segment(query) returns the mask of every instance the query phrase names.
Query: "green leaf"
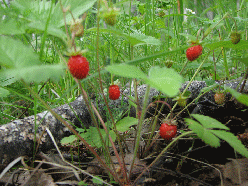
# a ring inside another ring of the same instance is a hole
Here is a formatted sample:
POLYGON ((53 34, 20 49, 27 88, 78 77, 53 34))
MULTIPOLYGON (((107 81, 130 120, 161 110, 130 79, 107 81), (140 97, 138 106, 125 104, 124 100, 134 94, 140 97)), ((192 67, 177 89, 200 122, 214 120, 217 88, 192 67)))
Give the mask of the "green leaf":
POLYGON ((80 181, 80 183, 79 181, 77 185, 80 186, 88 186, 88 184, 84 181, 80 181))
POLYGON ((9 91, 5 89, 0 87, 0 98, 3 97, 5 97, 9 95, 9 91))
POLYGON ((92 177, 92 182, 95 184, 99 185, 103 185, 103 182, 101 181, 103 181, 100 177, 96 176, 93 178, 92 177))
POLYGON ((248 42, 244 40, 242 40, 237 44, 235 45, 234 43, 233 45, 231 41, 223 41, 215 42, 210 44, 206 44, 205 47, 210 49, 211 50, 212 50, 223 47, 226 48, 230 48, 238 50, 247 50, 248 48, 248 42))
POLYGON ((6 78, 0 77, 0 86, 4 87, 5 86, 9 85, 15 82, 17 80, 12 76, 8 77, 4 77, 6 78))
POLYGON ((246 157, 248 157, 248 151, 246 147, 242 144, 240 140, 238 140, 238 138, 230 132, 215 130, 211 130, 212 133, 219 137, 219 138, 224 140, 229 143, 231 147, 233 147, 235 151, 236 151, 242 155, 246 157))
POLYGON ((32 48, 23 44, 22 42, 13 39, 9 37, 1 36, 0 39, 0 64, 6 68, 0 71, 0 76, 1 80, 6 80, 11 78, 13 82, 22 79, 28 82, 38 82, 45 81, 49 79, 58 80, 64 73, 65 68, 64 64, 44 65, 40 62, 38 54, 34 52, 32 48))
POLYGON ((63 144, 68 144, 72 143, 77 140, 76 136, 74 135, 70 135, 69 137, 65 137, 60 141, 62 145, 63 144))
POLYGON ((21 68, 25 66, 29 66, 31 64, 36 65, 40 63, 38 54, 35 53, 31 47, 25 45, 21 42, 17 40, 15 40, 9 37, 4 36, 0 36, 0 65, 1 65, 7 68, 21 68))
POLYGON ((0 72, 0 77, 6 77, 13 76, 17 80, 23 79, 25 81, 29 83, 31 82, 35 82, 39 83, 39 82, 48 80, 49 79, 55 80, 59 80, 60 78, 64 73, 64 65, 60 64, 52 65, 34 65, 30 64, 30 66, 16 68, 10 69, 5 70, 0 72))
POLYGON ((135 38, 140 41, 142 42, 135 44, 136 46, 145 44, 150 45, 161 45, 161 41, 151 36, 148 36, 143 34, 133 33, 132 35, 131 33, 129 37, 135 38))
POLYGON ((200 138, 207 144, 213 147, 217 147, 216 148, 220 146, 220 142, 219 138, 218 138, 208 130, 205 129, 204 132, 203 137, 200 138))
POLYGON ((187 126, 188 124, 188 128, 195 132, 197 135, 197 136, 202 137, 204 133, 204 129, 203 126, 194 120, 187 118, 185 119, 187 126))
POLYGON ((225 87, 224 89, 229 92, 241 103, 248 106, 248 95, 246 94, 242 94, 233 89, 229 87, 225 87))
POLYGON ((87 131, 84 129, 80 128, 76 128, 75 130, 81 133, 87 131))
POLYGON ((214 147, 219 147, 220 145, 219 141, 221 140, 211 133, 209 129, 205 129, 201 124, 191 119, 185 119, 185 120, 189 126, 190 129, 196 133, 198 137, 202 139, 205 143, 214 147))
MULTIPOLYGON (((75 19, 79 17, 92 7, 94 7, 93 6, 97 0, 86 0, 82 1, 76 0, 61 0, 63 7, 64 8, 70 7, 70 11, 71 11, 75 19)), ((60 3, 57 3, 51 17, 51 22, 56 24, 57 27, 61 27, 64 26, 64 20, 62 12, 60 5, 60 3)), ((67 24, 71 22, 73 19, 71 14, 67 12, 66 16, 66 20, 67 24)))
POLYGON ((130 65, 123 63, 124 64, 119 64, 107 66, 106 69, 108 71, 116 75, 122 76, 123 77, 132 78, 143 79, 147 79, 146 73, 145 75, 140 68, 132 65, 130 65))
POLYGON ((14 35, 23 34, 25 33, 25 29, 24 29, 23 25, 19 24, 16 20, 12 19, 11 19, 6 22, 0 22, 0 34, 3 35, 14 35))
MULTIPOLYGON (((205 92, 208 92, 214 89, 214 88, 220 86, 214 82, 215 83, 207 87, 202 88, 199 95, 200 95, 205 92)), ((212 81, 213 81, 213 80, 212 79, 212 81)))
MULTIPOLYGON (((20 0, 15 1, 11 2, 11 8, 16 12, 12 14, 18 14, 18 16, 24 18, 20 22, 22 21, 21 26, 15 24, 16 20, 14 20, 6 25, 0 25, 0 33, 5 34, 5 33, 10 34, 21 34, 26 30, 30 30, 35 33, 40 32, 45 30, 45 26, 49 15, 50 7, 52 7, 51 19, 50 20, 47 31, 48 34, 63 39, 64 42, 66 37, 65 32, 60 29, 65 26, 63 14, 60 3, 52 3, 55 1, 44 1, 46 0, 41 1, 25 0, 26 1, 20 0), (25 28, 23 25, 24 21, 25 19, 25 28)), ((73 15, 67 12, 66 15, 66 23, 69 24, 73 20, 72 15, 77 18, 84 14, 84 13, 94 5, 97 0, 86 0, 82 1, 76 0, 61 0, 63 8, 70 7, 70 11, 73 15)))
POLYGON ((195 114, 191 115, 201 122, 201 124, 191 119, 185 119, 186 122, 190 129, 196 133, 198 137, 199 137, 206 143, 214 147, 216 147, 220 146, 219 139, 219 138, 226 141, 227 142, 238 152, 244 156, 248 157, 248 151, 238 138, 235 136, 230 132, 224 131, 230 129, 216 120, 209 117, 195 114), (225 129, 223 130, 213 130, 210 128, 216 128, 225 129))
MULTIPOLYGON (((161 45, 161 41, 151 36, 147 36, 143 34, 134 33, 129 35, 130 34, 123 33, 123 32, 118 30, 108 29, 107 29, 102 28, 98 30, 103 33, 110 33, 123 38, 129 43, 133 46, 144 45, 144 44, 157 45, 161 45)), ((97 30, 97 28, 93 28, 86 30, 86 32, 96 32, 97 30)))
POLYGON ((232 58, 232 60, 241 62, 248 67, 248 55, 247 57, 239 58, 240 57, 232 58))
MULTIPOLYGON (((86 133, 82 133, 80 134, 91 146, 99 148, 102 147, 103 143, 100 137, 100 135, 98 131, 97 127, 90 127, 88 128, 86 133)), ((109 141, 109 137, 105 136, 108 134, 106 134, 104 129, 99 129, 102 136, 105 141, 109 141)), ((110 135, 113 141, 113 143, 116 139, 116 135, 115 132, 111 130, 110 132, 109 130, 109 135, 110 135)))
POLYGON ((192 114, 192 116, 196 119, 207 129, 217 128, 220 129, 229 130, 229 128, 228 127, 224 125, 220 122, 215 119, 208 116, 201 115, 197 114, 192 114))
MULTIPOLYGON (((58 28, 53 25, 49 25, 47 29, 47 33, 50 35, 54 36, 63 40, 66 45, 66 38, 67 36, 65 32, 59 28, 58 28)), ((40 33, 38 32, 43 33, 45 30, 45 25, 46 23, 39 21, 34 21, 32 22, 27 25, 27 29, 29 29, 34 33, 40 33)))
POLYGON ((216 23, 214 23, 207 29, 206 30, 204 33, 204 35, 205 37, 210 34, 210 33, 215 27, 219 27, 218 28, 224 25, 222 24, 224 23, 218 23, 220 24, 216 23))
POLYGON ((135 78, 142 79, 148 84, 167 95, 171 97, 175 96, 179 91, 180 86, 181 88, 182 78, 175 70, 164 67, 165 68, 161 68, 157 66, 153 67, 149 70, 149 80, 147 77, 141 70, 141 69, 135 66, 130 65, 126 64, 120 64, 116 65, 106 66, 106 70, 116 75, 123 76, 121 77, 135 78))
POLYGON ((126 117, 122 119, 116 123, 116 127, 117 131, 124 132, 128 131, 130 127, 138 123, 138 119, 131 117, 126 117))
POLYGON ((150 86, 162 92, 170 97, 177 95, 181 86, 183 79, 182 81, 182 76, 175 71, 174 69, 170 69, 165 67, 161 68, 158 66, 153 66, 149 71, 149 79, 147 79, 145 80, 147 84, 152 85, 150 86))

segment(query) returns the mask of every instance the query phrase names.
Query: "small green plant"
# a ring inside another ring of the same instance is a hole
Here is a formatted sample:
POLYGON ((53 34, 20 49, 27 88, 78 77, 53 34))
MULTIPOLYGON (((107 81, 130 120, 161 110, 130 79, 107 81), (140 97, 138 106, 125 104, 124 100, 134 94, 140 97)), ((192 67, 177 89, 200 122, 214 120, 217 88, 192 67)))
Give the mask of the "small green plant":
MULTIPOLYGON (((242 33, 239 38, 232 37, 230 42, 229 33, 234 29, 230 26, 231 18, 236 28, 244 26, 246 21, 239 18, 234 20, 231 12, 223 12, 212 19, 207 18, 202 14, 197 16, 195 13, 183 14, 183 0, 175 2, 155 1, 137 2, 138 16, 132 9, 132 1, 127 1, 125 5, 117 3, 113 6, 110 1, 100 0, 71 1, 65 0, 53 1, 14 0, 9 6, 3 1, 5 6, 0 6, 0 10, 7 16, 0 22, 0 96, 1 100, 14 94, 32 103, 34 114, 38 114, 38 107, 47 109, 64 125, 74 134, 61 140, 61 144, 69 144, 80 140, 90 150, 109 173, 110 179, 121 185, 132 185, 171 147, 181 138, 195 134, 207 144, 214 147, 220 146, 220 140, 224 140, 243 156, 248 157, 247 149, 229 130, 225 125, 210 117, 196 114, 184 119, 189 130, 176 137, 177 127, 163 123, 159 133, 155 136, 151 134, 146 148, 151 147, 155 142, 159 134, 166 139, 171 140, 151 164, 144 169, 134 182, 130 178, 139 149, 143 125, 148 107, 148 99, 151 88, 157 89, 164 98, 173 98, 176 102, 164 120, 173 120, 183 111, 189 107, 186 101, 189 86, 194 80, 205 79, 206 82, 219 79, 223 80, 233 78, 247 71, 247 55, 248 43, 242 33), (52 110, 51 104, 55 105, 65 103, 74 99, 80 94, 82 95, 94 125, 87 129, 75 128, 52 110), (136 118, 131 117, 117 118, 110 108, 110 100, 123 99, 121 85, 125 85, 128 81, 133 82, 135 97, 129 96, 129 103, 136 108, 136 118), (134 145, 134 156, 129 164, 131 169, 129 173, 122 159, 125 155, 122 151, 118 152, 114 143, 118 142, 120 149, 122 145, 120 134, 130 130, 131 126, 136 126, 134 145), (92 92, 103 101, 106 109, 107 123, 103 120, 89 96, 92 92), (109 147, 112 147, 121 169, 118 175, 112 166, 109 147), (146 91, 143 98, 143 104, 139 103, 137 89, 139 83, 146 85, 146 91), (95 148, 101 148, 106 157, 106 161, 102 159, 95 148), (185 89, 180 93, 179 89, 185 80, 190 80, 185 89), (180 105, 182 110, 172 117, 174 111, 177 105, 180 105), (205 68, 208 73, 203 77, 198 74, 205 68), (193 46, 189 49, 188 40, 195 41, 193 46), (22 87, 26 88, 24 93, 15 91, 22 87), (119 87, 114 81, 114 77, 121 81, 119 87), (229 71, 236 65, 237 74, 229 71), (14 84, 20 84, 16 90, 10 87, 14 84), (104 93, 108 88, 109 98, 104 93), (185 15, 187 19, 182 22, 185 15)), ((246 94, 242 94, 233 89, 224 87, 225 92, 229 92, 241 103, 248 105, 248 99, 246 94)), ((6 110, 0 111, 0 115, 11 120, 17 117, 8 114, 7 104, 1 104, 6 110)), ((93 183, 99 185, 104 184, 102 179, 94 178, 93 183)), ((200 95, 216 88, 213 84, 204 91, 200 95)), ((156 116, 152 128, 154 133, 158 118, 156 116)), ((211 8, 219 11, 216 5, 211 8)), ((244 12, 244 7, 239 10, 244 12)), ((12 102, 10 97, 8 102, 12 102)))
MULTIPOLYGON (((96 127, 89 127, 89 129, 76 128, 76 129, 80 134, 80 136, 84 138, 91 146, 96 147, 98 148, 103 147, 102 141, 100 137, 99 135, 98 137, 98 128, 96 127), (97 136, 92 136, 95 135, 97 136)), ((130 130, 130 127, 137 124, 138 123, 138 119, 131 117, 124 117, 124 118, 116 122, 116 129, 119 133, 123 133, 130 130)), ((61 141, 62 144, 70 144, 78 140, 76 135, 72 135, 68 137, 64 137, 61 141)), ((114 142, 117 138, 114 127, 112 126, 108 132, 108 133, 111 137, 114 142)), ((100 134, 101 132, 102 137, 106 137, 107 133, 102 129, 100 129, 100 134)))
POLYGON ((202 139, 205 143, 212 146, 213 147, 219 147, 220 145, 220 139, 225 141, 231 145, 234 149, 236 151, 242 155, 246 157, 248 157, 248 152, 244 145, 240 142, 236 136, 235 136, 230 132, 228 132, 229 128, 218 121, 210 117, 196 114, 195 114, 190 115, 196 119, 196 120, 185 118, 186 123, 191 130, 196 133, 198 137, 202 139))

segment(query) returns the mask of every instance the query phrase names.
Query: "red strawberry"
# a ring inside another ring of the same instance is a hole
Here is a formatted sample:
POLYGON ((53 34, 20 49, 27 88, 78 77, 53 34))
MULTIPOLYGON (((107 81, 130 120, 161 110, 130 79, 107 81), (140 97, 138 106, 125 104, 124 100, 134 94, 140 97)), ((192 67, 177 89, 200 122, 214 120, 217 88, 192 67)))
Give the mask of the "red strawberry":
POLYGON ((177 127, 176 125, 172 125, 165 123, 163 123, 159 129, 159 133, 162 138, 166 140, 170 140, 176 135, 177 131, 177 127))
POLYGON ((120 90, 118 85, 111 85, 109 88, 109 98, 112 100, 117 100, 120 96, 120 90))
POLYGON ((189 61, 193 61, 197 59, 202 53, 203 48, 202 47, 201 45, 198 45, 191 47, 187 49, 186 54, 187 57, 189 61))
POLYGON ((77 56, 71 56, 69 59, 68 63, 68 67, 72 76, 78 79, 81 79, 86 78, 87 74, 88 76, 89 68, 89 63, 86 58, 80 55, 75 55, 77 56))

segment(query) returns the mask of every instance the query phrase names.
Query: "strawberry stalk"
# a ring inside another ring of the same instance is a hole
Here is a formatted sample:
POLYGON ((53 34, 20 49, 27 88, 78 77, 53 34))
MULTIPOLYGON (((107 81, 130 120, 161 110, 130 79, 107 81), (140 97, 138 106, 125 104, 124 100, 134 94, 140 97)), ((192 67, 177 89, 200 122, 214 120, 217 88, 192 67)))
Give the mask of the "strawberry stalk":
MULTIPOLYGON (((97 121, 94 115, 94 114, 93 110, 94 108, 96 113, 96 108, 94 107, 92 103, 91 102, 91 106, 90 106, 87 94, 83 88, 80 82, 77 78, 74 77, 79 86, 86 104, 88 108, 88 110, 94 123, 98 130, 101 139, 104 145, 107 155, 111 161, 109 150, 107 146, 104 142, 105 142, 99 130, 97 121), (93 108, 90 107, 92 106, 93 108)), ((103 92, 103 88, 101 78, 100 72, 100 68, 98 56, 98 52, 99 34, 99 16, 97 16, 97 29, 96 50, 96 58, 97 60, 99 77, 101 92, 113 122, 114 123, 114 120, 105 96, 103 92)), ((113 162, 111 162, 112 164, 113 170, 111 170, 91 147, 82 137, 79 137, 83 142, 89 149, 97 158, 103 166, 105 168, 106 168, 118 183, 122 184, 124 183, 118 179, 116 171, 114 167, 113 162)), ((66 26, 65 12, 67 11, 63 11, 63 8, 61 3, 61 8, 63 12, 64 20, 68 39, 70 47, 72 47, 76 53, 77 51, 74 40, 75 40, 75 36, 73 32, 71 40, 66 26)), ((116 150, 112 140, 110 136, 109 136, 110 142, 111 142, 114 149, 114 151, 118 160, 123 173, 123 175, 127 183, 127 177, 123 161, 123 165, 116 150)), ((106 127, 105 124, 101 123, 106 131, 107 134, 109 135, 109 132, 106 127)), ((74 130, 72 131, 76 136, 80 136, 74 129, 70 128, 68 128, 74 130)), ((103 121, 99 114, 97 115, 99 119, 103 121)), ((98 1, 98 8, 100 5, 100 1, 98 1)), ((115 132, 117 132, 115 126, 114 124, 114 126, 115 132)), ((120 146, 121 144, 119 140, 120 146)), ((63 121, 62 117, 61 120, 63 121)))
POLYGON ((144 173, 144 172, 149 170, 150 167, 154 165, 163 154, 176 142, 180 139, 185 136, 187 136, 191 134, 195 134, 194 133, 193 131, 189 131, 187 132, 186 132, 178 136, 166 146, 156 158, 150 165, 145 168, 142 172, 136 179, 133 183, 132 185, 134 185, 137 181, 144 173))
POLYGON ((150 87, 151 86, 147 85, 145 94, 144 99, 143 107, 140 118, 139 119, 138 128, 136 136, 135 146, 133 159, 131 165, 129 176, 129 178, 130 178, 132 171, 134 165, 135 159, 137 156, 137 154, 139 146, 141 135, 140 137, 141 133, 143 120, 145 116, 147 103, 149 98, 150 88, 150 87))
POLYGON ((87 143, 85 139, 80 136, 77 131, 72 128, 72 126, 59 115, 51 109, 49 105, 43 100, 41 99, 39 95, 32 90, 26 83, 26 82, 22 80, 22 81, 27 89, 40 101, 47 110, 51 112, 51 114, 63 124, 74 134, 80 139, 89 150, 93 153, 103 166, 104 167, 112 174, 116 181, 119 181, 118 177, 113 172, 103 161, 94 149, 87 143))
MULTIPOLYGON (((191 84, 196 76, 199 72, 204 63, 208 57, 210 52, 206 55, 206 57, 205 58, 200 65, 196 71, 186 87, 182 93, 182 95, 184 95, 188 88, 191 84)), ((174 106, 172 108, 172 112, 173 112, 177 105, 177 101, 174 106)), ((167 120, 170 115, 170 112, 167 117, 167 120)))
MULTIPOLYGON (((118 141, 119 146, 122 147, 121 144, 122 146, 119 135, 117 132, 116 125, 113 116, 106 98, 103 91, 103 87, 101 77, 100 67, 99 58, 99 35, 100 31, 99 30, 99 23, 100 19, 99 14, 100 14, 99 9, 100 11, 100 5, 101 1, 98 1, 98 5, 97 20, 97 28, 96 45, 96 59, 98 66, 99 81, 101 93, 103 97, 104 101, 106 105, 112 121, 114 128, 114 132, 116 133, 118 141)), ((127 175, 124 159, 123 160, 123 164, 121 161, 118 153, 116 151, 115 154, 118 159, 118 161, 120 165, 123 175, 123 176, 126 180, 127 183, 128 181, 127 175)), ((122 151, 122 148, 121 151, 121 155, 124 155, 122 151)), ((115 146, 113 146, 114 150, 116 149, 115 146)), ((108 136, 109 135, 109 131, 107 131, 108 136)), ((112 141, 111 137, 110 140, 111 141, 112 141)), ((110 154, 106 155, 109 156, 109 155, 110 154)))

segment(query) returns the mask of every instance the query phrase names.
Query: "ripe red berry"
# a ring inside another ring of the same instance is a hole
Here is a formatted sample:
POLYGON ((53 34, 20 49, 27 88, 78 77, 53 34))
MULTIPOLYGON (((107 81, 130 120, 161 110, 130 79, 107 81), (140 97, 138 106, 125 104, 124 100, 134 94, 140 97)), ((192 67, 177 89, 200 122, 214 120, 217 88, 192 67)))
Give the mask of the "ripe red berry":
POLYGON ((176 135, 177 131, 177 126, 175 125, 170 125, 166 123, 163 123, 159 129, 159 133, 162 138, 166 140, 170 140, 176 135))
POLYGON ((73 77, 78 78, 76 79, 81 79, 86 78, 87 74, 88 76, 89 68, 89 63, 86 58, 80 55, 75 55, 77 56, 72 56, 69 58, 68 65, 69 70, 73 77))
POLYGON ((109 88, 109 98, 112 100, 117 100, 120 96, 120 90, 118 85, 111 85, 109 88))
POLYGON ((202 53, 203 48, 202 47, 201 45, 198 45, 191 47, 187 49, 186 54, 187 57, 189 61, 193 61, 197 59, 202 53))

